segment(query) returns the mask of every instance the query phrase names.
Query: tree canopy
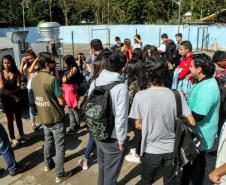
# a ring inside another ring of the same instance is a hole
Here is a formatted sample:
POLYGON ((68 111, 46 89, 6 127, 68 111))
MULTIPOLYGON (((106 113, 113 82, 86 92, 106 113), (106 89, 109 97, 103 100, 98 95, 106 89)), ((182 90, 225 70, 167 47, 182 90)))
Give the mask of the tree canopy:
MULTIPOLYGON (((24 6, 26 26, 36 26, 41 21, 50 21, 50 20, 58 22, 62 25, 75 25, 84 23, 91 24, 147 24, 172 23, 177 23, 178 17, 178 4, 179 0, 103 0, 0 0, 0 24, 4 23, 7 26, 22 26, 23 24, 22 1, 24 6)), ((206 16, 224 8, 226 4, 223 0, 181 0, 181 16, 188 11, 192 13, 192 20, 196 20, 206 16)))

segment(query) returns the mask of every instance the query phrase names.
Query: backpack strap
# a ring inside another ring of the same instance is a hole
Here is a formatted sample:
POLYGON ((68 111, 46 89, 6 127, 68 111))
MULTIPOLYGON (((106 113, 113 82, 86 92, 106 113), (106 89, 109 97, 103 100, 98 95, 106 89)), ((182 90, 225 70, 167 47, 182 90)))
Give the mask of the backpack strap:
POLYGON ((183 116, 182 115, 182 103, 180 94, 176 89, 172 89, 173 92, 175 97, 176 103, 177 113, 177 117, 183 116))
POLYGON ((96 87, 100 87, 101 88, 102 87, 108 90, 110 90, 115 86, 123 82, 119 81, 116 81, 110 84, 101 86, 97 86, 96 83, 96 79, 94 82, 94 90, 96 87))
POLYGON ((105 89, 109 90, 109 91, 115 86, 123 82, 120 81, 116 81, 112 83, 105 86, 105 89))

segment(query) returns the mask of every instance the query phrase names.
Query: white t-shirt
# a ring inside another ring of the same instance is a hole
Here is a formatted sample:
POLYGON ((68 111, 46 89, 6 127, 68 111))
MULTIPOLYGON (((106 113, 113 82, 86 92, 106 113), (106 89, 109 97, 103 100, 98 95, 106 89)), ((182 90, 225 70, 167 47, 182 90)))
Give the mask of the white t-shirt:
POLYGON ((160 46, 160 47, 157 48, 157 50, 162 52, 166 52, 166 44, 162 43, 160 46))
POLYGON ((32 79, 39 73, 37 72, 33 72, 31 73, 30 74, 30 79, 28 81, 27 85, 27 89, 32 89, 31 84, 32 79))

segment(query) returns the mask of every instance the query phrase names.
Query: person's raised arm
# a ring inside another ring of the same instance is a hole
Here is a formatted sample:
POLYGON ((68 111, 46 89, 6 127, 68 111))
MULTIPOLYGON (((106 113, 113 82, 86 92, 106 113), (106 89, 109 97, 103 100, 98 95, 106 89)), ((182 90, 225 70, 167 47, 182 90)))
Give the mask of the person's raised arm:
POLYGON ((24 75, 24 67, 27 62, 28 62, 29 58, 28 56, 24 56, 23 58, 22 56, 20 67, 20 73, 23 77, 24 75))
POLYGON ((71 80, 69 79, 77 73, 77 69, 78 68, 74 67, 68 72, 70 73, 65 74, 62 79, 63 84, 64 83, 68 81, 69 80, 71 80))
POLYGON ((39 68, 39 65, 37 61, 38 61, 38 58, 36 58, 31 65, 28 70, 29 73, 31 73, 35 70, 36 71, 37 70, 38 72, 39 68))

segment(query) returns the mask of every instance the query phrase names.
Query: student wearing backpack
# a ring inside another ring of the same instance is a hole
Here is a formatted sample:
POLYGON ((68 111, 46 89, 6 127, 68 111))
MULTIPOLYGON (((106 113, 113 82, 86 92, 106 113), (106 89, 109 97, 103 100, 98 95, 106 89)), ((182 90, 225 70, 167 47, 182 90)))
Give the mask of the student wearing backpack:
MULTIPOLYGON (((164 185, 173 185, 175 181, 173 161, 173 154, 175 138, 175 121, 177 117, 177 110, 175 97, 173 92, 169 88, 165 87, 165 80, 167 76, 168 70, 168 65, 164 58, 160 57, 152 57, 148 58, 144 67, 145 79, 149 88, 145 90, 140 91, 135 95, 131 109, 129 117, 136 120, 135 121, 136 128, 140 128, 142 133, 141 149, 140 154, 142 157, 142 166, 141 185, 149 185, 153 183, 157 170, 160 166, 163 166, 163 177, 164 185)), ((181 93, 180 93, 182 104, 182 115, 186 117, 193 125, 195 124, 194 120, 185 99, 181 93)))
POLYGON ((215 151, 216 145, 216 138, 217 134, 219 117, 220 99, 220 94, 217 82, 213 76, 215 70, 215 66, 211 61, 210 57, 202 53, 200 54, 193 55, 193 59, 190 66, 191 75, 196 81, 192 89, 191 93, 189 97, 189 106, 196 121, 196 129, 202 137, 202 141, 200 147, 199 146, 200 153, 194 160, 192 164, 189 164, 185 166, 181 185, 187 185, 192 182, 193 185, 210 185, 211 183, 208 177, 208 175, 214 168, 216 160, 216 155, 215 151))
POLYGON ((161 35, 162 43, 160 46, 160 47, 157 48, 158 52, 161 54, 165 53, 166 51, 166 42, 167 44, 170 40, 171 42, 171 39, 169 39, 167 34, 165 33, 161 35))
POLYGON ((167 34, 165 33, 161 35, 161 38, 163 42, 162 43, 158 49, 158 51, 160 55, 160 56, 165 57, 168 61, 169 62, 173 65, 175 65, 176 60, 177 56, 176 44, 175 43, 172 39, 169 39, 167 34))
MULTIPOLYGON (((93 64, 94 69, 94 73, 93 78, 92 80, 96 80, 96 79, 104 68, 105 68, 105 60, 109 58, 109 57, 112 53, 111 51, 107 50, 103 50, 103 52, 102 52, 96 57, 94 65, 93 64)), ((95 142, 93 137, 90 133, 89 135, 88 142, 86 148, 85 153, 82 159, 80 159, 78 163, 80 167, 84 170, 88 170, 89 166, 88 164, 90 156, 93 151, 95 147, 95 142)))
MULTIPOLYGON (((115 85, 108 91, 109 93, 111 102, 109 110, 107 111, 111 116, 113 113, 113 118, 106 123, 107 124, 113 123, 113 129, 106 133, 99 133, 102 135, 106 135, 110 136, 103 141, 102 142, 98 136, 94 137, 96 143, 97 149, 97 159, 99 168, 98 175, 98 185, 116 185, 118 176, 120 171, 121 165, 122 154, 124 149, 124 143, 126 139, 127 135, 128 117, 128 92, 127 88, 125 84, 121 83, 120 75, 126 63, 126 57, 120 52, 114 52, 106 61, 106 68, 100 74, 97 79, 93 81, 89 90, 89 96, 87 102, 87 107, 90 98, 95 97, 94 91, 95 92, 99 89, 105 89, 110 86, 115 85), (109 113, 110 109, 112 112, 109 113)), ((86 108, 86 115, 93 110, 86 108)), ((96 121, 92 119, 95 115, 90 119, 91 122, 96 121)), ((94 114, 98 111, 94 110, 94 114)))

